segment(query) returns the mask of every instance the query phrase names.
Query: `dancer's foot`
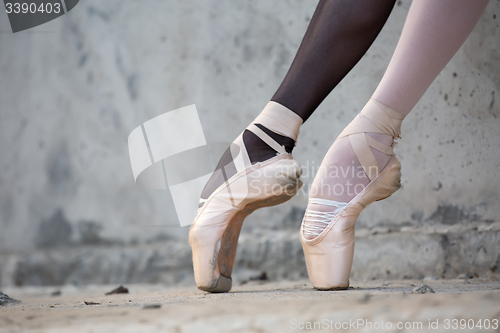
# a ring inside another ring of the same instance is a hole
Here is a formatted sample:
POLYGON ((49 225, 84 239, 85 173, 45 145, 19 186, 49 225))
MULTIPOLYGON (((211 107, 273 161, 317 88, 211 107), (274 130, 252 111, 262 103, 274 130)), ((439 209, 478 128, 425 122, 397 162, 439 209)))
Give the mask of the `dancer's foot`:
POLYGON ((246 130, 234 141, 234 145, 228 149, 222 158, 216 170, 203 191, 198 214, 190 230, 190 242, 193 253, 193 262, 196 281, 199 289, 211 292, 228 292, 231 288, 231 274, 239 233, 244 219, 255 210, 262 207, 277 205, 288 200, 295 195, 302 184, 300 180, 301 169, 298 163, 292 159, 291 152, 296 142, 302 119, 286 107, 271 101, 264 110, 246 130))
POLYGON ((300 236, 304 251, 309 277, 314 287, 321 290, 344 289, 349 286, 349 277, 354 250, 354 225, 361 211, 371 203, 388 197, 400 188, 400 164, 393 152, 394 139, 399 137, 403 115, 371 99, 362 111, 346 128, 339 136, 325 157, 311 189, 309 203, 302 224, 300 236))

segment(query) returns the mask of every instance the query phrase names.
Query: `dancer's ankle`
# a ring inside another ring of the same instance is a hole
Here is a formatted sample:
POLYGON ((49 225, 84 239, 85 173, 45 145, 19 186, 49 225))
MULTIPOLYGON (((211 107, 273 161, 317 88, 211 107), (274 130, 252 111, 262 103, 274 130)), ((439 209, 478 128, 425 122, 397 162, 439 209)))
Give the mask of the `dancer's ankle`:
POLYGON ((303 122, 302 118, 286 107, 271 100, 253 122, 254 123, 262 125, 276 133, 290 138, 297 142, 300 128, 303 122))
MULTIPOLYGON (((291 153, 296 144, 302 122, 302 118, 292 111, 279 103, 272 101, 271 100, 253 122, 251 126, 254 125, 271 137, 275 141, 282 146, 287 153, 291 153)), ((276 151, 257 136, 251 130, 246 129, 243 134, 243 141, 251 163, 262 162, 276 155, 276 151)))

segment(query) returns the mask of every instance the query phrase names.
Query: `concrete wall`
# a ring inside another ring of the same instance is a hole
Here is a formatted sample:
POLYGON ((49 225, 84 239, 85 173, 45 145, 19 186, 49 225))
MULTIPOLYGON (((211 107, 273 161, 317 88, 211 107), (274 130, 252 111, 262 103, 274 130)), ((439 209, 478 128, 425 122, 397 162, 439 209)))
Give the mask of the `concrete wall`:
MULTIPOLYGON (((139 282, 192 283, 191 257, 187 240, 188 228, 179 228, 169 192, 144 190, 134 185, 127 148, 127 135, 143 122, 165 112, 195 103, 208 141, 232 141, 268 101, 286 73, 301 40, 317 2, 302 0, 275 1, 191 0, 177 1, 85 0, 67 15, 29 31, 11 34, 6 13, 0 10, 0 285, 139 282)), ((364 210, 358 222, 353 278, 453 277, 469 273, 484 276, 500 274, 500 191, 498 171, 500 166, 500 1, 492 0, 474 32, 403 123, 403 138, 396 150, 403 166, 403 191, 364 210)), ((386 26, 368 53, 303 127, 294 156, 306 169, 304 190, 311 184, 314 170, 338 134, 363 107, 381 78, 398 39, 411 1, 398 1, 386 26)), ((298 230, 307 199, 306 191, 281 206, 256 212, 244 224, 235 266, 235 280, 244 280, 264 269, 272 279, 306 277, 298 230)))

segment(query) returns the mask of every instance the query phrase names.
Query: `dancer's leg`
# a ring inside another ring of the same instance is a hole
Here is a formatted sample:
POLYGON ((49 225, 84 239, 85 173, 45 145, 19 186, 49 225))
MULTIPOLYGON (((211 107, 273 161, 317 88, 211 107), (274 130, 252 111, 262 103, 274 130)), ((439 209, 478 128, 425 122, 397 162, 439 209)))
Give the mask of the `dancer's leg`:
MULTIPOLYGON (((285 146, 287 152, 291 152, 297 139, 300 126, 314 111, 321 102, 355 65, 366 52, 383 27, 394 5, 395 0, 321 0, 318 5, 294 60, 284 80, 268 105, 264 109, 261 114, 253 123, 261 126, 271 134, 278 143, 285 146), (281 124, 275 123, 281 119, 291 130, 284 132, 281 124)), ((248 154, 251 163, 262 162, 276 155, 276 151, 247 129, 235 142, 248 154)), ((226 173, 215 172, 202 193, 202 198, 205 199, 226 180, 237 172, 237 168, 233 166, 231 153, 227 151, 217 167, 218 171, 225 165, 226 173)))
MULTIPOLYGON (((489 0, 415 0, 412 4, 399 41, 386 73, 372 97, 372 101, 367 104, 364 110, 378 110, 376 101, 384 106, 397 111, 404 116, 408 114, 425 92, 435 78, 461 46, 478 21, 489 0)), ((357 172, 362 165, 356 156, 347 137, 339 137, 326 155, 313 185, 311 197, 328 199, 344 202, 351 200, 370 180, 364 172, 357 172), (336 170, 345 172, 337 177, 328 177, 336 170)), ((392 132, 374 133, 367 131, 369 135, 387 146, 392 146, 394 137, 399 135, 400 120, 392 132)), ((370 156, 372 167, 377 167, 380 172, 392 157, 372 147, 374 158, 370 156)), ((358 123, 362 115, 355 119, 352 123, 358 123)))
POLYGON ((348 279, 352 260, 354 241, 354 224, 361 210, 373 201, 383 199, 396 191, 400 186, 400 163, 393 155, 394 138, 399 137, 401 122, 422 96, 434 79, 457 51, 475 26, 489 0, 414 0, 412 4, 399 41, 386 73, 372 98, 358 115, 336 140, 323 160, 320 170, 314 180, 301 234, 309 275, 314 286, 320 289, 345 288, 348 284, 348 279), (327 233, 321 232, 326 228, 333 228, 327 233), (339 170, 357 172, 335 173, 339 170))
POLYGON ((395 0, 320 0, 304 38, 286 77, 272 99, 294 111, 305 121, 333 89, 349 72, 366 52, 380 32, 393 8, 395 0))
POLYGON ((433 81, 462 45, 480 18, 489 0, 418 0, 413 2, 400 39, 394 54, 382 80, 373 95, 373 99, 405 115, 409 113, 419 100, 433 81))

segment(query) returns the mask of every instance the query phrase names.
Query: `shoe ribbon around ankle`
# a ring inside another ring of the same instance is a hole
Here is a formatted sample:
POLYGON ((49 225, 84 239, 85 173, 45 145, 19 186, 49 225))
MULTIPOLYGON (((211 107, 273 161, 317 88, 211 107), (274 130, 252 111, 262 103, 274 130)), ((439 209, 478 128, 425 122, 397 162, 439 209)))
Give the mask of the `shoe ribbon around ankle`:
POLYGON ((375 100, 371 99, 356 118, 341 132, 337 139, 344 137, 348 137, 354 152, 370 181, 376 178, 380 172, 380 168, 374 154, 371 149, 372 148, 390 156, 396 155, 393 150, 394 146, 386 146, 365 133, 372 133, 390 135, 395 139, 400 138, 401 130, 401 124, 405 116, 398 112, 381 104, 375 100))

